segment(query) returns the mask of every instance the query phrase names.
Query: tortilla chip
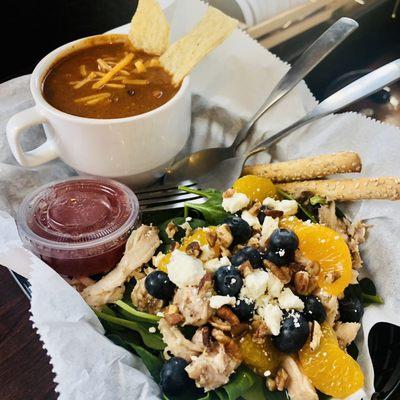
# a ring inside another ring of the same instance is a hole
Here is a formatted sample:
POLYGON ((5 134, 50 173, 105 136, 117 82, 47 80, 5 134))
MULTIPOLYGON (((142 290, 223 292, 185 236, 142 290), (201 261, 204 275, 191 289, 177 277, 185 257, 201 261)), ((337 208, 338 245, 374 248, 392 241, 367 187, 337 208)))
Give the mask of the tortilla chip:
POLYGON ((149 54, 161 55, 166 51, 169 46, 170 40, 170 28, 167 20, 157 0, 139 0, 137 9, 132 19, 130 30, 128 36, 134 48, 138 50, 141 50, 149 54))
POLYGON ((208 7, 206 14, 199 23, 195 26, 191 32, 176 42, 172 44, 160 58, 160 63, 173 77, 173 84, 178 85, 204 57, 224 41, 238 25, 238 21, 226 15, 220 11, 212 7, 208 7))

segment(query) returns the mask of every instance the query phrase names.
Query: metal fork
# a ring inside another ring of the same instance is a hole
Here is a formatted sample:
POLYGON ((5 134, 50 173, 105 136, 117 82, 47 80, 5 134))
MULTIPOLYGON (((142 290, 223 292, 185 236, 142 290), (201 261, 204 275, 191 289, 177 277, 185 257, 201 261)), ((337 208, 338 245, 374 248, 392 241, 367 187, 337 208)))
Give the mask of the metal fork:
MULTIPOLYGON (((224 161, 217 165, 213 172, 196 178, 197 183, 190 181, 181 182, 181 184, 195 188, 199 185, 203 188, 211 187, 215 189, 223 190, 230 187, 235 180, 240 176, 245 161, 252 155, 265 150, 279 140, 287 136, 303 126, 332 113, 336 112, 361 99, 400 79, 400 58, 362 77, 333 94, 320 103, 311 111, 305 116, 289 126, 259 143, 243 155, 231 158, 224 161)), ((181 192, 176 185, 170 186, 162 186, 143 190, 138 192, 138 196, 142 206, 142 211, 155 211, 183 207, 186 201, 202 202, 202 197, 195 194, 181 192)))

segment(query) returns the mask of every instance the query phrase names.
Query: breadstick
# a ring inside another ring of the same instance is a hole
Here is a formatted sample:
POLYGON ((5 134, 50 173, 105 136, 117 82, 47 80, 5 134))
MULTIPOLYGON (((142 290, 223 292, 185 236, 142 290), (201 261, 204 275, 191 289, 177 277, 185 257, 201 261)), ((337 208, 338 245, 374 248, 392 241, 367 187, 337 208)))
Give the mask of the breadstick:
POLYGON ((262 176, 270 179, 275 182, 287 182, 320 178, 335 174, 341 173, 360 172, 362 166, 360 158, 358 154, 354 152, 342 152, 338 153, 328 154, 318 156, 284 162, 280 162, 268 164, 249 165, 244 168, 243 175, 253 174, 262 176))
POLYGON ((400 200, 400 178, 388 177, 381 177, 379 178, 364 178, 340 180, 319 180, 285 183, 277 184, 278 188, 288 193, 297 199, 305 192, 310 192, 330 200, 345 201, 350 201, 368 199, 375 199, 400 200))

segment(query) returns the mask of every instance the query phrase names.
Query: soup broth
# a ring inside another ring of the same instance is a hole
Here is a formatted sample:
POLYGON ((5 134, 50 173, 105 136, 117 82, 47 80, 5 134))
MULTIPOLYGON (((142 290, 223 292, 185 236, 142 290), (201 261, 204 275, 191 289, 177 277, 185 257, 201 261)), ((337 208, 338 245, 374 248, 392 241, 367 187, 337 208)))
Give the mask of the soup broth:
POLYGON ((180 88, 172 84, 170 75, 160 66, 157 57, 133 50, 128 43, 121 42, 96 45, 78 50, 59 60, 50 70, 44 80, 43 87, 43 94, 46 101, 54 107, 66 113, 87 118, 105 119, 122 118, 142 114, 159 107, 171 99, 180 88))

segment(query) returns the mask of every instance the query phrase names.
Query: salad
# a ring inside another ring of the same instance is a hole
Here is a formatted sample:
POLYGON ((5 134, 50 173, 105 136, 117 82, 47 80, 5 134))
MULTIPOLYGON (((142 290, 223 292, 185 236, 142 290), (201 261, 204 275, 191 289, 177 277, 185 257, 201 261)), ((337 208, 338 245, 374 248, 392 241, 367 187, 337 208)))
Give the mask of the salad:
MULTIPOLYGON (((289 183, 274 183, 265 175, 244 175, 223 193, 210 189, 202 191, 181 186, 182 191, 198 193, 206 199, 202 204, 187 203, 182 215, 172 215, 161 223, 165 215, 151 215, 131 234, 123 257, 116 268, 96 281, 89 278, 74 279, 73 283, 101 320, 109 339, 139 356, 161 388, 164 399, 245 399, 249 400, 274 399, 311 400, 348 397, 364 386, 364 374, 356 360, 358 351, 354 342, 360 328, 365 304, 382 302, 371 280, 358 278, 363 265, 359 245, 365 241, 368 226, 362 222, 351 222, 337 207, 334 200, 323 196, 327 181, 321 180, 321 192, 315 184, 313 194, 308 181, 307 191, 300 191, 301 182, 294 182, 293 191, 289 183)), ((352 185, 336 185, 336 198, 341 199, 371 197, 371 184, 362 185, 354 179, 352 185)))

